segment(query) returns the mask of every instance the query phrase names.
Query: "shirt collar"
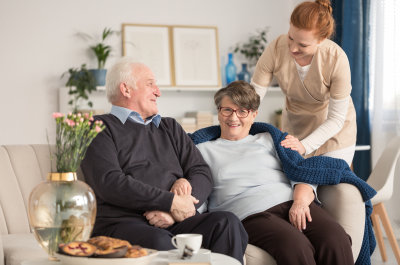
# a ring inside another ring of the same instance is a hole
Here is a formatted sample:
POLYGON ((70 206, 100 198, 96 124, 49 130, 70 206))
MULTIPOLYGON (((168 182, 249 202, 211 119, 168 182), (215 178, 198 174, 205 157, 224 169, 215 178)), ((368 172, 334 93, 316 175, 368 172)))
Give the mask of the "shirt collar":
POLYGON ((146 119, 146 121, 143 120, 139 113, 123 107, 112 105, 111 111, 110 113, 115 116, 124 124, 125 124, 128 119, 128 118, 132 121, 140 124, 147 125, 151 123, 151 122, 154 123, 157 128, 158 128, 161 121, 161 116, 158 114, 154 115, 149 118, 146 119))

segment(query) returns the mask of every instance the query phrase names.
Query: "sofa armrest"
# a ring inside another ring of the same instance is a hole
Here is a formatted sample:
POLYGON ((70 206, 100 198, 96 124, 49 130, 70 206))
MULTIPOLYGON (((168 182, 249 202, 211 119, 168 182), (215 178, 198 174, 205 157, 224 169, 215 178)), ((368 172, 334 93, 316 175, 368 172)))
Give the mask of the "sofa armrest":
POLYGON ((355 186, 345 183, 341 183, 337 185, 327 186, 318 186, 318 197, 322 204, 323 208, 327 210, 336 221, 343 227, 347 234, 351 236, 352 242, 352 249, 354 260, 356 260, 360 251, 364 233, 365 225, 365 205, 362 199, 361 193, 359 191, 355 186))
POLYGON ((4 254, 2 237, 0 234, 0 265, 4 265, 4 254))

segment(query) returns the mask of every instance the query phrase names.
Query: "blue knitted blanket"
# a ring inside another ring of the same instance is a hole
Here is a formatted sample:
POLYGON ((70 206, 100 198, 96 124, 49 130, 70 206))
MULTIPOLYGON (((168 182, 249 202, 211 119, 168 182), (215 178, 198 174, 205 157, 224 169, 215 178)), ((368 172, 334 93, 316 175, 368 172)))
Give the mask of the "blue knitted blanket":
MULTIPOLYGON (((355 264, 358 265, 371 265, 370 257, 375 248, 376 243, 372 228, 372 224, 370 218, 372 211, 372 205, 370 200, 377 192, 364 181, 355 175, 344 160, 321 156, 314 156, 305 160, 298 152, 282 147, 279 143, 288 135, 270 124, 256 122, 251 126, 250 134, 253 135, 264 132, 269 132, 273 139, 275 148, 282 163, 283 169, 286 175, 290 180, 320 185, 335 185, 339 183, 348 183, 356 186, 359 190, 365 203, 366 212, 364 236, 360 252, 355 264)), ((200 143, 216 139, 220 137, 221 132, 219 126, 211 126, 197 131, 188 135, 196 145, 200 143)))

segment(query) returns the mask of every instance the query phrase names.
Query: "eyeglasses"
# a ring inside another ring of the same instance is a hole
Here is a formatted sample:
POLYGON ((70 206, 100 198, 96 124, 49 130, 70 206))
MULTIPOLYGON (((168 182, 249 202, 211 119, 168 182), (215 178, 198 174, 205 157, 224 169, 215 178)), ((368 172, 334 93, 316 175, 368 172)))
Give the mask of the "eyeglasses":
POLYGON ((246 118, 249 114, 251 110, 245 109, 235 109, 235 110, 231 108, 227 107, 219 107, 218 109, 222 116, 228 117, 230 116, 235 112, 238 118, 246 118))

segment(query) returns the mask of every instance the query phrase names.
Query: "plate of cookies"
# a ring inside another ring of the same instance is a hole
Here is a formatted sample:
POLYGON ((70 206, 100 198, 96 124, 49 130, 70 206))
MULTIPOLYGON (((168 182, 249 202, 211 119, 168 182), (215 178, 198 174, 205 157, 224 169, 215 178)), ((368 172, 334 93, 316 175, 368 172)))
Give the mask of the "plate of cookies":
POLYGON ((127 241, 110 237, 101 236, 91 238, 87 241, 75 241, 59 245, 59 251, 56 255, 63 265, 107 265, 112 264, 125 265, 145 265, 150 264, 151 260, 158 254, 158 251, 153 249, 144 248, 138 245, 132 245, 127 241))

